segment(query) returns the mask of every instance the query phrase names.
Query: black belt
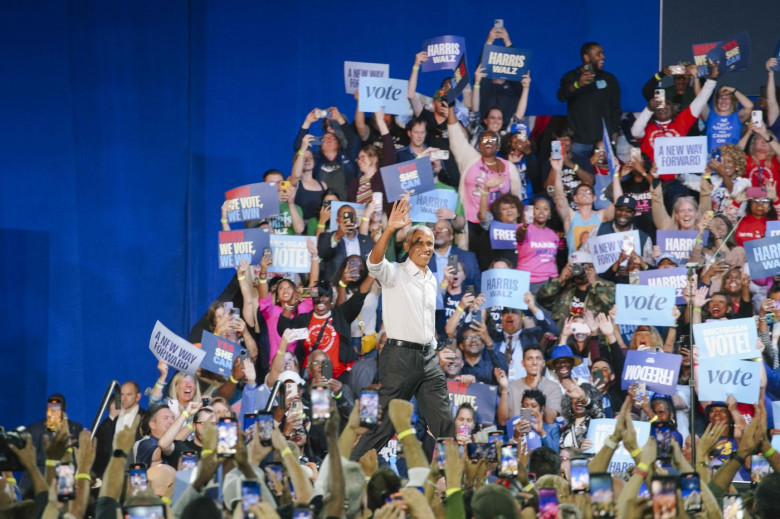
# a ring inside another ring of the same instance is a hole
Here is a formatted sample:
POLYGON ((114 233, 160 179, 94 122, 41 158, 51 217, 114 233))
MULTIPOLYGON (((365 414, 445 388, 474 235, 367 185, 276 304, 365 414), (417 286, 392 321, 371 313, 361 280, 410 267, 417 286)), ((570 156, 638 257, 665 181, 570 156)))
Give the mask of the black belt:
POLYGON ((395 339, 387 339, 386 344, 388 346, 395 346, 399 347, 418 351, 422 352, 425 357, 434 349, 431 345, 427 344, 423 344, 395 339))

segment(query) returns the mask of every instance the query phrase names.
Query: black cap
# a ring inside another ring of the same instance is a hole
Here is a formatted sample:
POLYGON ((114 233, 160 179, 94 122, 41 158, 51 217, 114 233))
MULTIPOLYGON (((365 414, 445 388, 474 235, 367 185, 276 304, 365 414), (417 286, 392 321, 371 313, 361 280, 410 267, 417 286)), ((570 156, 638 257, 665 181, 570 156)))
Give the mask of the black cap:
POLYGON ((615 206, 623 206, 628 208, 632 210, 636 210, 637 204, 636 200, 632 197, 624 194, 624 195, 620 196, 615 203, 615 206))

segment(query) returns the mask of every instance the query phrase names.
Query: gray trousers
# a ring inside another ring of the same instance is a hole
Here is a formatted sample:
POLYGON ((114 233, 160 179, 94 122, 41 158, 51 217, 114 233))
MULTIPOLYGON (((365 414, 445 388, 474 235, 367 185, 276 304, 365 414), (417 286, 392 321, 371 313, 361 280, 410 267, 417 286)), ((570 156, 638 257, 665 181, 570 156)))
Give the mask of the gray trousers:
POLYGON ((389 345, 384 347, 378 359, 378 379, 381 384, 379 391, 379 405, 383 413, 381 422, 374 428, 362 436, 352 452, 351 459, 356 461, 370 449, 381 450, 396 432, 388 413, 388 405, 391 400, 398 399, 409 401, 414 395, 417 399, 420 415, 425 421, 435 437, 455 437, 454 423, 445 376, 438 362, 438 357, 435 353, 426 360, 419 351, 389 345))

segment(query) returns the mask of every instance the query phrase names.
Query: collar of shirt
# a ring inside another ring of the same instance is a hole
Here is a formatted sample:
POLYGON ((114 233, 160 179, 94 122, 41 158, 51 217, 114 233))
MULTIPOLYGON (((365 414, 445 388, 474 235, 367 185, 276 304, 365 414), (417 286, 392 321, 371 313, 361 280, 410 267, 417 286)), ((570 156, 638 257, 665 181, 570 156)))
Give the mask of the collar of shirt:
POLYGON ((423 275, 426 280, 430 277, 433 277, 433 273, 431 271, 427 266, 424 272, 416 265, 412 262, 410 258, 407 258, 405 262, 401 265, 411 277, 415 277, 419 274, 423 275))

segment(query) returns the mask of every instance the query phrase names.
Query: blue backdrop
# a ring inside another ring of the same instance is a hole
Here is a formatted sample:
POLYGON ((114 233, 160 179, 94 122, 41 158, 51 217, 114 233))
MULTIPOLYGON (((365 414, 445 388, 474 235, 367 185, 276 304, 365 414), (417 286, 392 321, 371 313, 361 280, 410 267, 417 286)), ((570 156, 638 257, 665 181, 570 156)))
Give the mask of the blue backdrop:
MULTIPOLYGON (((493 18, 503 18, 515 46, 534 49, 529 114, 562 114, 566 107, 554 98, 560 76, 579 63, 578 49, 584 41, 597 40, 605 47, 606 65, 621 81, 624 110, 640 110, 640 86, 657 69, 659 9, 650 2, 563 0, 487 11, 480 3, 461 0, 427 6, 408 0, 379 5, 362 2, 318 3, 296 1, 270 6, 263 2, 149 1, 7 0, 0 5, 0 60, 5 66, 0 88, 0 172, 0 303, 3 361, 0 365, 0 422, 7 427, 43 419, 46 394, 57 391, 67 394, 69 415, 88 426, 109 380, 135 378, 144 389, 154 383, 156 362, 147 346, 156 318, 183 336, 230 279, 231 273, 216 269, 216 236, 223 191, 258 179, 268 167, 289 171, 293 138, 306 113, 314 107, 336 105, 352 119, 356 102, 343 91, 343 60, 389 62, 391 77, 406 78, 423 39, 443 34, 465 35, 470 66, 473 70, 493 18)), ((445 74, 430 73, 422 76, 419 91, 431 94, 445 74)))

